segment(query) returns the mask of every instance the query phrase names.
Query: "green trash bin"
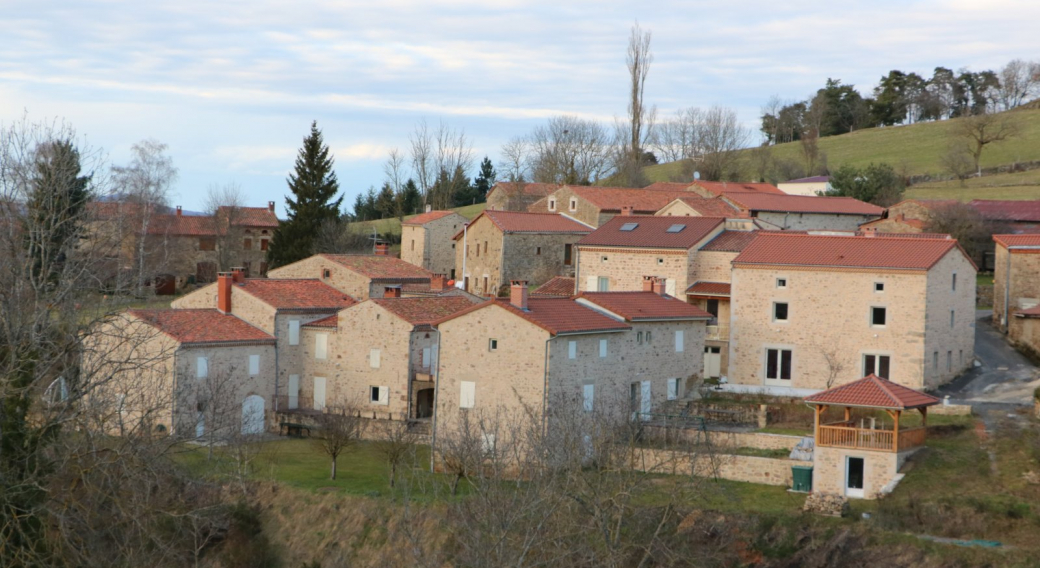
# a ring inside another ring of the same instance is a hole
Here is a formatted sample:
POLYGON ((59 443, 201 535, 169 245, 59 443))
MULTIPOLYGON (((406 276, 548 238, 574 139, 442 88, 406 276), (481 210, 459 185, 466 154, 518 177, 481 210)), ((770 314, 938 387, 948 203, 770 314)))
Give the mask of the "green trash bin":
POLYGON ((809 493, 812 488, 812 480, 813 466, 797 466, 792 466, 793 484, 792 491, 809 493))

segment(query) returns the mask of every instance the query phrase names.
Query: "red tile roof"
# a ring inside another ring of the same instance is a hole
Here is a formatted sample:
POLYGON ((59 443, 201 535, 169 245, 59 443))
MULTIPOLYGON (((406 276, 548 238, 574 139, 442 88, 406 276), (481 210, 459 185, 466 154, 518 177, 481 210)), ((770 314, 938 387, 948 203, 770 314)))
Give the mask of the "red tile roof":
MULTIPOLYGON (((235 226, 262 228, 277 228, 279 225, 279 221, 274 212, 269 207, 239 207, 233 216, 235 226)), ((229 207, 221 206, 218 214, 224 218, 232 214, 228 212, 229 207)))
POLYGON ((668 320, 703 320, 712 319, 712 315, 698 307, 687 303, 671 296, 663 296, 657 293, 637 291, 638 292, 584 292, 578 295, 578 300, 586 300, 614 314, 621 316, 627 321, 668 320))
POLYGON ((327 259, 375 281, 399 282, 414 281, 428 281, 434 275, 426 270, 395 257, 376 255, 326 254, 320 255, 327 259))
POLYGON ((457 215, 456 211, 444 210, 438 210, 425 213, 419 214, 404 220, 401 224, 405 225, 422 225, 454 214, 457 215))
POLYGON ((532 292, 532 295, 543 296, 569 297, 573 295, 575 290, 575 279, 561 276, 555 276, 532 292))
POLYGON ((1017 222, 1035 222, 1040 221, 1040 200, 1028 201, 1000 200, 980 200, 976 199, 968 203, 987 219, 1017 222))
POLYGON ((1031 308, 1023 309, 1018 310, 1012 313, 1017 317, 1032 318, 1040 317, 1040 305, 1031 308))
POLYGON ((788 195, 774 185, 766 183, 750 183, 728 182, 696 181, 691 184, 717 195, 721 195, 736 192, 752 192, 783 195, 788 195))
POLYGON ((830 267, 881 268, 905 270, 927 270, 952 250, 960 250, 955 240, 902 238, 882 238, 796 234, 763 231, 734 259, 733 264, 786 265, 830 267))
POLYGON ((705 251, 732 252, 739 252, 743 250, 753 241, 756 236, 757 231, 734 231, 725 230, 698 250, 705 251))
POLYGON ((428 327, 434 322, 450 316, 475 305, 474 299, 463 296, 440 296, 436 297, 394 298, 373 299, 369 300, 417 327, 428 327))
POLYGON ((504 299, 491 299, 432 323, 434 326, 471 312, 488 308, 500 308, 510 312, 540 327, 553 335, 620 331, 631 329, 629 325, 584 306, 569 298, 530 297, 528 301, 528 309, 524 311, 514 306, 504 299))
POLYGON ((357 303, 355 299, 317 279, 277 279, 259 278, 257 279, 247 279, 235 286, 280 311, 314 311, 337 310, 351 306, 357 303))
POLYGON ((663 190, 605 187, 575 186, 566 186, 576 195, 587 201, 602 211, 611 211, 620 212, 623 207, 632 207, 635 213, 654 213, 675 199, 689 193, 683 190, 663 190))
MULTIPOLYGON (((528 197, 545 197, 561 187, 559 184, 554 184, 531 182, 533 183, 525 183, 521 184, 521 194, 528 197)), ((513 182, 497 182, 489 192, 489 196, 496 191, 515 191, 517 184, 513 182)))
POLYGON ((149 221, 147 233, 151 235, 192 236, 217 236, 217 232, 213 217, 198 215, 173 215, 155 215, 149 221))
POLYGON ((686 295, 705 296, 725 296, 727 297, 731 295, 731 284, 722 282, 697 281, 686 290, 686 295))
POLYGON ((662 191, 693 191, 690 189, 693 183, 681 182, 655 182, 643 188, 647 190, 662 191))
POLYGON ((676 201, 681 201, 699 213, 703 216, 736 218, 737 217, 747 217, 747 215, 725 201, 719 198, 707 198, 696 195, 686 195, 675 198, 670 204, 676 201))
POLYGON ((338 324, 338 313, 323 318, 306 323, 303 327, 337 328, 338 324))
MULTIPOLYGON (((485 210, 470 222, 470 226, 482 218, 486 218, 505 233, 541 233, 580 234, 592 232, 593 228, 563 215, 552 213, 538 213, 492 210, 485 210)), ((459 231, 454 238, 459 239, 465 231, 459 231)))
POLYGON ((630 216, 616 216, 579 241, 579 246, 604 246, 673 249, 688 249, 694 246, 724 222, 723 218, 709 217, 630 216), (677 232, 668 232, 669 227, 682 224, 683 229, 677 232), (628 231, 620 230, 625 224, 636 224, 635 229, 628 231))
POLYGON ((1015 246, 1040 246, 1040 234, 1002 234, 993 236, 994 241, 1006 247, 1015 246))
POLYGON ((909 388, 878 377, 873 374, 847 384, 826 390, 806 398, 805 403, 831 405, 880 408, 902 410, 917 408, 938 404, 940 400, 935 397, 909 388))
POLYGON ((156 309, 152 310, 128 310, 131 315, 163 332, 183 344, 274 344, 274 337, 232 315, 225 315, 215 309, 156 309))
POLYGON ((830 197, 795 195, 775 195, 756 192, 737 192, 725 194, 724 198, 737 206, 750 211, 804 213, 841 214, 880 216, 885 212, 883 208, 849 197, 830 197))

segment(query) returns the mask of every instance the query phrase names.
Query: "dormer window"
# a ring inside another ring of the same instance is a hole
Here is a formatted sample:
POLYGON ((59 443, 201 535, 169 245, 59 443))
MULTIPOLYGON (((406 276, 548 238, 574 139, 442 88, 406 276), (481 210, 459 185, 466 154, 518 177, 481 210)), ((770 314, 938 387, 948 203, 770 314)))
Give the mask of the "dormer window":
POLYGON ((556 201, 555 199, 552 199, 548 200, 548 207, 549 211, 555 211, 556 209, 556 201))
POLYGON ((572 197, 570 200, 569 205, 569 209, 572 213, 573 212, 577 210, 577 199, 572 197))

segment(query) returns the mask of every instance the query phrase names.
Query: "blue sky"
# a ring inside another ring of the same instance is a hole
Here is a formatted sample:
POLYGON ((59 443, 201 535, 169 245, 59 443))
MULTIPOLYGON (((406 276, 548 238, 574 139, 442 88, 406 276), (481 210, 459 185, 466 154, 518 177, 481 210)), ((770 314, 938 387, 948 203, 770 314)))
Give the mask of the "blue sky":
POLYGON ((188 209, 201 209, 209 185, 238 182, 257 206, 274 199, 282 209, 286 176, 312 119, 317 119, 335 156, 345 203, 382 180, 382 164, 390 147, 406 148, 408 136, 419 119, 465 129, 478 158, 488 154, 497 164, 500 145, 555 114, 575 114, 609 121, 626 111, 624 49, 633 20, 653 32, 654 61, 647 84, 647 98, 665 114, 683 106, 732 106, 749 127, 756 128, 760 106, 773 94, 802 99, 833 76, 867 91, 891 68, 930 74, 934 66, 996 68, 1013 58, 1040 59, 1040 3, 1034 1, 962 0, 903 2, 773 1, 687 2, 541 1, 421 2, 409 0, 358 3, 339 1, 160 2, 0 0, 0 121, 64 118, 118 164, 126 161, 133 142, 149 137, 167 143, 180 175, 171 201, 188 209))

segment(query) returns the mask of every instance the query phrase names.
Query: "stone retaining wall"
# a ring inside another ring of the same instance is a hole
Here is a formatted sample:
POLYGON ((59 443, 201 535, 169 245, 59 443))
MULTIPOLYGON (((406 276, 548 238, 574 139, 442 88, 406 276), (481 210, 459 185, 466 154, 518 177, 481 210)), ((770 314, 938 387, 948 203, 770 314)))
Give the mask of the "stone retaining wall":
POLYGON ((955 404, 943 405, 942 404, 928 407, 928 414, 933 415, 959 416, 972 414, 972 409, 971 405, 959 405, 955 404))
POLYGON ((705 435, 713 446, 717 448, 751 448, 769 450, 779 449, 792 450, 803 437, 797 436, 750 432, 702 431, 696 428, 669 428, 653 425, 644 425, 644 431, 649 439, 655 440, 683 441, 695 444, 701 444, 705 442, 705 435))
POLYGON ((710 455, 700 454, 691 456, 665 450, 643 449, 637 454, 633 467, 639 471, 688 475, 692 474, 701 477, 713 477, 717 475, 721 479, 770 485, 791 487, 792 483, 792 465, 812 465, 811 463, 792 460, 725 454, 710 455))

